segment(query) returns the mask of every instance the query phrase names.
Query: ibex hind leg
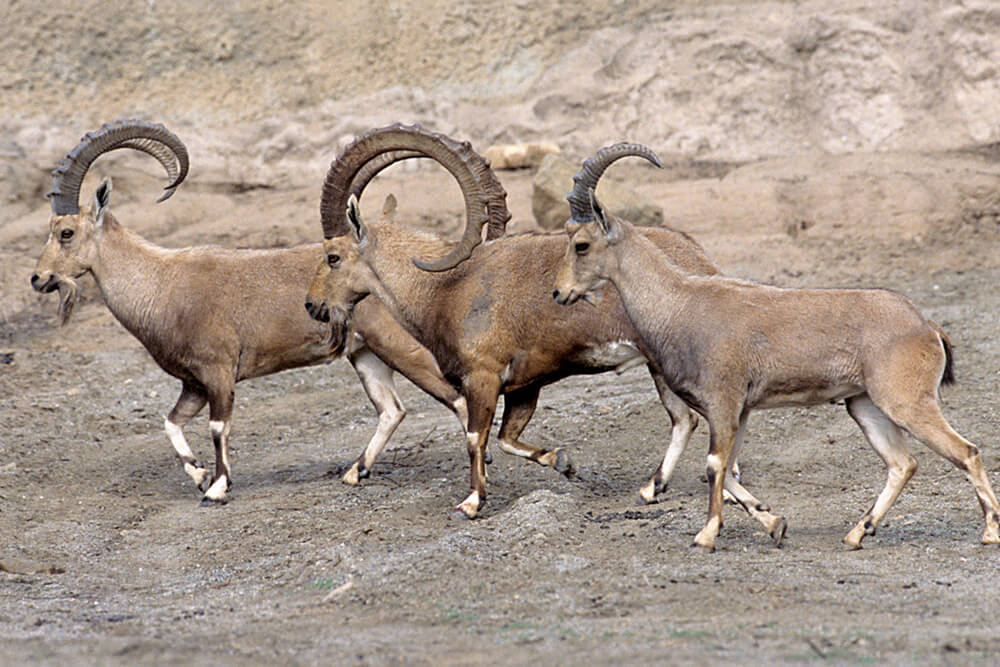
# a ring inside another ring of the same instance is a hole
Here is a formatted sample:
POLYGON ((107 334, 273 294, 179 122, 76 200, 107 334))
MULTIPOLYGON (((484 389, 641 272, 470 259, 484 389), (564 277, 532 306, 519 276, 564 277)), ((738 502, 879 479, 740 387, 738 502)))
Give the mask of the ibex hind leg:
POLYGON ((342 477, 343 482, 352 485, 359 485, 360 479, 368 477, 376 460, 407 413, 394 385, 393 370, 367 348, 362 348, 350 355, 349 359, 378 415, 378 425, 375 432, 359 457, 342 477))
POLYGON ((202 505, 225 504, 228 500, 227 493, 231 487, 232 481, 229 458, 228 443, 231 426, 231 419, 234 399, 233 392, 234 382, 227 378, 228 382, 223 383, 222 387, 214 387, 209 392, 210 420, 209 425, 215 449, 215 474, 211 484, 202 499, 202 505))
POLYGON ((209 474, 202 464, 197 461, 183 434, 183 427, 202 410, 208 399, 204 389, 191 383, 183 383, 182 391, 174 407, 165 419, 164 425, 165 431, 178 457, 183 464, 185 471, 199 489, 203 491, 209 474))
POLYGON ((552 450, 534 446, 519 439, 536 410, 540 388, 537 384, 504 394, 504 411, 498 439, 500 449, 505 453, 529 459, 542 465, 550 467, 570 478, 575 475, 575 468, 568 452, 564 447, 558 447, 552 450))
POLYGON ((878 526, 903 489, 906 484, 916 471, 917 463, 906 447, 904 433, 866 394, 848 399, 846 405, 848 412, 860 427, 868 441, 883 460, 887 468, 887 480, 884 488, 868 511, 844 538, 844 544, 853 549, 860 549, 862 539, 867 535, 874 535, 878 526))
POLYGON ((943 416, 934 395, 925 395, 911 405, 895 410, 889 415, 893 420, 930 448, 948 460, 965 473, 974 488, 984 515, 985 526, 981 541, 985 544, 1000 544, 1000 505, 986 474, 978 448, 953 430, 943 416))

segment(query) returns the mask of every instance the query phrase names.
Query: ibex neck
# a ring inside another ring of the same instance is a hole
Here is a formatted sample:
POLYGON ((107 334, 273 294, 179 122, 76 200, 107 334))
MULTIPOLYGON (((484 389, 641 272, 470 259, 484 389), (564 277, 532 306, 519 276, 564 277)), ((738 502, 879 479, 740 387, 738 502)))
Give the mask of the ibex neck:
POLYGON ((107 306, 114 316, 133 334, 146 329, 153 316, 154 305, 169 284, 165 255, 168 251, 144 240, 138 235, 117 224, 106 224, 98 248, 98 256, 91 269, 93 275, 107 306))
POLYGON ((623 230, 624 236, 613 248, 617 265, 609 278, 618 290, 625 309, 637 332, 648 342, 670 336, 674 331, 665 331, 683 325, 685 318, 682 314, 692 295, 689 276, 667 258, 665 254, 642 234, 631 228, 623 230))
POLYGON ((378 245, 371 267, 379 280, 370 290, 388 307, 394 318, 419 340, 425 334, 426 324, 424 319, 435 310, 428 307, 438 293, 437 288, 440 282, 453 279, 451 271, 436 273, 423 271, 413 264, 412 257, 443 257, 450 249, 450 245, 437 239, 422 237, 406 236, 380 226, 378 245))

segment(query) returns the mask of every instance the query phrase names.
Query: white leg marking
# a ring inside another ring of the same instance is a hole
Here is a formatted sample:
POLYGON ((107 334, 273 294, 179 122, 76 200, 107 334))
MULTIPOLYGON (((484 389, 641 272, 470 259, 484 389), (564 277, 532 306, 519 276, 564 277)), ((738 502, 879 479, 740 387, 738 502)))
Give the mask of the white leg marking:
POLYGON ((197 485, 201 485, 204 481, 208 474, 207 470, 201 467, 196 466, 191 463, 195 458, 183 434, 182 428, 172 422, 169 418, 165 418, 164 423, 164 428, 169 439, 178 456, 182 459, 185 471, 197 485))

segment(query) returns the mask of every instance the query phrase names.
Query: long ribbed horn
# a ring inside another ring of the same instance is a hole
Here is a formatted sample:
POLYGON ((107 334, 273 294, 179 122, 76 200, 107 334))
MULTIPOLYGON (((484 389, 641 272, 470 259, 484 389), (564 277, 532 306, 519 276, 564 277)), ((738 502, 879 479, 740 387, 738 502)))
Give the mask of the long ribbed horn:
MULTIPOLYGON (((485 183, 479 183, 490 197, 486 207, 489 221, 485 240, 492 240, 504 236, 506 229, 506 225, 512 216, 507 207, 506 202, 507 195, 492 169, 485 172, 488 177, 485 183)), ((420 151, 405 151, 401 150, 384 153, 371 159, 360 168, 352 180, 348 192, 348 197, 352 194, 359 199, 367 185, 382 171, 393 164, 404 160, 418 158, 430 158, 430 156, 420 151)))
POLYGON ((596 154, 584 161, 582 169, 573 176, 574 187, 567 197, 571 208, 571 220, 582 223, 592 221, 594 217, 590 203, 588 191, 595 188, 604 171, 615 161, 626 156, 636 156, 644 158, 656 166, 662 168, 662 163, 652 150, 640 144, 622 142, 599 150, 596 154))
POLYGON ((351 193, 359 196, 372 177, 393 162, 413 156, 372 160, 379 156, 398 152, 419 153, 440 163, 457 179, 466 203, 466 228, 461 241, 446 257, 430 262, 414 259, 416 266, 429 271, 442 271, 452 268, 468 258, 474 247, 480 243, 482 226, 490 222, 490 232, 500 236, 509 216, 504 202, 506 195, 485 159, 473 151, 469 142, 458 143, 444 135, 427 131, 420 127, 394 125, 369 131, 350 144, 331 164, 324 183, 320 209, 325 239, 347 233, 345 214, 347 200, 351 193))
POLYGON ((109 151, 124 148, 135 149, 146 153, 157 159, 167 172, 169 182, 158 202, 168 199, 187 175, 189 163, 186 148, 179 138, 162 125, 139 120, 127 119, 106 124, 94 132, 87 133, 73 150, 63 158, 53 173, 53 185, 48 195, 54 215, 71 215, 79 212, 79 191, 83 180, 90 166, 97 157, 109 151))

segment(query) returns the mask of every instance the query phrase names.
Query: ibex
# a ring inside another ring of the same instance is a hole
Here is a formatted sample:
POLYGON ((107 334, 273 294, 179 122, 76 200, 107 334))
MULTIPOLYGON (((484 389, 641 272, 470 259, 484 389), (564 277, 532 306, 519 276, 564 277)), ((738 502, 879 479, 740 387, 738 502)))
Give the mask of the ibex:
MULTIPOLYGON (((965 472, 974 487, 986 521, 982 543, 1000 543, 1000 507, 986 475, 978 449, 955 432, 943 417, 938 402, 938 385, 953 381, 952 345, 940 326, 922 316, 911 302, 898 293, 880 289, 785 289, 722 277, 694 275, 662 252, 639 230, 603 210, 589 184, 578 182, 569 196, 572 214, 566 228, 570 240, 557 274, 553 296, 561 304, 572 304, 610 282, 615 286, 630 320, 672 389, 708 420, 711 437, 706 471, 711 485, 708 521, 694 539, 694 545, 711 551, 722 524, 722 496, 724 488, 780 542, 785 530, 785 520, 773 514, 726 472, 742 443, 748 415, 753 409, 811 405, 845 399, 847 410, 889 469, 886 485, 870 509, 843 539, 850 548, 860 548, 864 535, 873 533, 917 467, 905 444, 906 431, 965 472)), ((601 150, 594 159, 600 163, 625 155, 638 155, 655 162, 653 153, 641 145, 621 144, 601 150)))
POLYGON ((287 249, 252 250, 209 247, 166 249, 153 245, 119 223, 109 209, 111 182, 105 179, 97 189, 93 204, 81 211, 78 201, 81 184, 90 164, 105 152, 120 148, 140 149, 156 158, 166 170, 170 181, 160 201, 170 196, 187 175, 188 157, 183 143, 162 125, 136 121, 119 121, 86 135, 54 172, 48 237, 30 282, 40 292, 60 291, 60 312, 63 323, 69 318, 77 293, 75 278, 91 272, 110 311, 144 346, 163 370, 182 381, 181 395, 165 420, 165 431, 188 475, 204 492, 203 503, 224 503, 231 481, 228 447, 235 383, 245 379, 334 359, 344 349, 379 415, 379 425, 365 451, 344 477, 351 484, 364 475, 405 414, 393 383, 393 368, 451 409, 465 426, 464 398, 443 377, 430 353, 406 333, 375 298, 361 303, 346 334, 344 321, 325 326, 306 315, 302 306, 308 284, 323 253, 319 242, 287 249), (207 404, 210 408, 210 429, 215 448, 216 472, 205 490, 208 473, 194 457, 181 428, 207 404))
MULTIPOLYGON (((485 166, 469 146, 420 128, 396 125, 371 131, 351 144, 331 165, 324 186, 321 207, 325 258, 317 268, 305 307, 318 319, 351 318, 353 305, 370 293, 379 297, 406 329, 430 350, 447 379, 460 389, 468 409, 467 447, 471 466, 470 494, 452 512, 455 517, 475 518, 485 498, 485 456, 488 434, 500 393, 505 397, 504 419, 499 436, 501 449, 571 474, 573 465, 561 447, 550 451, 519 441, 519 435, 535 409, 540 387, 570 375, 602 372, 648 362, 646 350, 625 317, 619 300, 609 291, 597 306, 583 305, 567 310, 556 305, 549 296, 564 242, 559 235, 533 234, 497 237, 480 246, 482 229, 488 222, 491 229, 504 226, 481 179, 485 166), (457 178, 465 199, 467 224, 462 241, 454 246, 440 239, 387 225, 368 227, 361 219, 356 200, 377 170, 360 171, 377 156, 397 151, 417 151, 438 161, 457 178), (410 256, 446 255, 435 262, 409 261, 410 256)), ((661 399, 673 422, 672 440, 660 467, 640 492, 647 501, 662 490, 696 422, 696 417, 666 386, 655 361, 648 364, 661 399)), ((643 234, 688 271, 711 275, 717 270, 694 240, 671 229, 644 229, 643 234)))

